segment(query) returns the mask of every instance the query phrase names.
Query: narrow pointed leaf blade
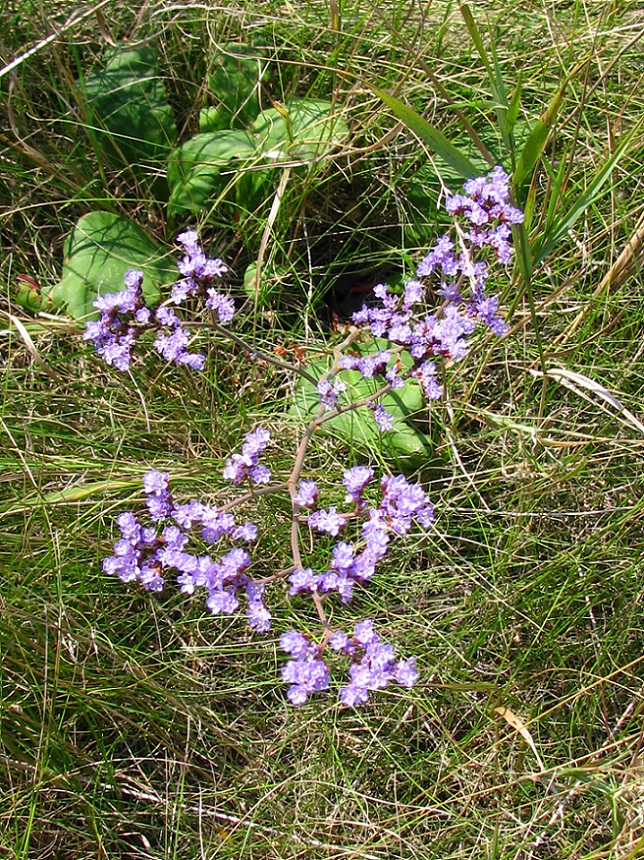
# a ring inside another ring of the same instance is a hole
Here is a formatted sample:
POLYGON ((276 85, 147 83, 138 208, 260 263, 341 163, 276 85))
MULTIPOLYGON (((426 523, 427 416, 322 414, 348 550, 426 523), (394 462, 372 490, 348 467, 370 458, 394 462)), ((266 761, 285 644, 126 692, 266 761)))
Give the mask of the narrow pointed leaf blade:
POLYGON ((480 174, 480 170, 437 129, 414 110, 392 95, 376 87, 372 87, 373 91, 394 114, 413 132, 419 137, 438 155, 464 178, 475 178, 480 174))
POLYGON ((609 189, 604 189, 605 184, 610 178, 614 169, 625 150, 631 136, 630 134, 622 143, 611 157, 601 166, 584 192, 576 198, 567 213, 560 218, 550 233, 544 236, 540 245, 535 254, 535 265, 541 262, 555 249, 585 210, 602 196, 609 189))
POLYGON ((519 73, 516 86, 509 103, 506 120, 506 126, 508 135, 512 134, 518 118, 520 108, 520 104, 522 89, 522 76, 520 71, 519 73))
POLYGON ((585 66, 587 61, 583 60, 576 65, 552 97, 546 109, 537 121, 529 135, 523 147, 516 166, 513 177, 513 184, 518 187, 522 185, 525 179, 531 175, 544 150, 551 130, 560 109, 567 86, 571 79, 585 66))

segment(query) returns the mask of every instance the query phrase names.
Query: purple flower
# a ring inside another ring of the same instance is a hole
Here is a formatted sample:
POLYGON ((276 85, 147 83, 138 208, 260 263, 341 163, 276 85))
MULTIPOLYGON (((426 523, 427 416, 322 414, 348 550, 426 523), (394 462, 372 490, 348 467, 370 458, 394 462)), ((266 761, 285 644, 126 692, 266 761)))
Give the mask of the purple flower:
MULTIPOLYGON (((293 705, 298 705, 304 704, 313 692, 329 689, 330 680, 328 667, 324 661, 317 658, 318 648, 309 645, 305 650, 299 652, 295 659, 289 661, 282 667, 281 674, 284 681, 292 685, 286 694, 293 705)), ((280 641, 284 640, 284 635, 280 641)))
POLYGON ((233 588, 224 589, 220 588, 213 588, 210 592, 207 602, 207 606, 213 614, 232 614, 239 607, 239 602, 236 596, 233 588))
POLYGON ((186 254, 191 255, 197 254, 200 250, 198 234, 196 230, 187 230, 177 236, 177 242, 183 246, 186 254))
POLYGON ((360 686, 354 683, 350 683, 350 684, 342 688, 339 695, 341 703, 348 707, 354 707, 360 704, 365 704, 368 700, 368 688, 365 686, 360 686))
POLYGON ((208 258, 203 252, 200 245, 197 232, 193 230, 189 230, 177 236, 177 241, 184 247, 185 255, 178 265, 179 272, 187 278, 196 280, 198 292, 202 295, 208 283, 215 279, 219 279, 227 272, 227 268, 220 259, 208 258))
POLYGON ((335 378, 332 383, 327 379, 322 379, 318 382, 316 387, 320 398, 320 402, 328 409, 336 409, 338 402, 338 395, 346 390, 346 385, 342 380, 335 378))
POLYGON ((261 464, 252 468, 248 472, 249 476, 255 484, 269 484, 271 477, 271 470, 261 464))
POLYGON ((155 316, 157 321, 162 325, 174 328, 180 324, 180 321, 173 309, 166 306, 160 306, 156 311, 155 316))
POLYGON ((365 504, 362 498, 364 490, 373 477, 373 469, 365 466, 357 466, 343 472, 343 483, 347 490, 347 502, 352 501, 361 509, 365 504))
POLYGON ((473 314, 492 330, 494 334, 500 337, 506 334, 510 330, 508 326, 498 313, 498 299, 494 297, 486 298, 472 304, 472 309, 473 314))
POLYGON ((286 631, 280 638, 280 646, 285 652, 291 654, 295 659, 300 659, 307 655, 312 647, 308 640, 300 633, 296 631, 286 631))
POLYGON ((410 658, 409 660, 399 662, 396 670, 395 677, 396 682, 402 686, 409 688, 412 687, 418 678, 418 673, 414 658, 410 658))
POLYGON ((263 633, 267 632, 270 628, 271 613, 268 610, 264 602, 263 596, 265 590, 263 585, 251 582, 248 582, 246 586, 248 601, 247 617, 250 628, 258 632, 263 633))
POLYGON ((290 575, 289 580, 291 584, 289 591, 289 595, 293 596, 307 592, 311 593, 317 590, 318 582, 318 578, 309 567, 304 569, 297 569, 290 575))
POLYGON ((200 519, 202 524, 202 535, 204 540, 213 544, 220 540, 225 535, 231 535, 236 527, 234 515, 229 512, 222 512, 207 506, 203 506, 200 519))
POLYGON ((235 453, 226 462, 226 466, 223 472, 223 476, 234 484, 238 484, 246 478, 256 484, 269 483, 272 474, 268 468, 258 465, 258 459, 270 440, 270 432, 260 426, 247 435, 240 454, 235 453))
POLYGON ((453 252, 454 248, 454 244, 448 236, 444 235, 439 239, 434 248, 418 265, 417 270, 417 274, 419 278, 425 278, 430 276, 435 270, 439 269, 446 277, 454 277, 460 270, 460 266, 456 257, 453 252))
POLYGON ((342 515, 338 514, 335 507, 331 506, 328 511, 322 509, 313 513, 308 520, 310 527, 314 528, 318 531, 327 533, 335 537, 346 524, 346 519, 342 515))
POLYGON ((354 558, 355 550, 352 544, 343 541, 337 544, 333 549, 331 566, 335 571, 346 572, 350 571, 354 563, 354 558))
MULTIPOLYGON (((413 659, 397 662, 392 648, 389 644, 383 643, 376 632, 370 619, 366 619, 355 626, 354 634, 354 661, 350 668, 350 683, 340 690, 340 700, 345 705, 351 707, 367 702, 369 690, 383 689, 393 680, 405 687, 412 687, 418 676, 413 659)), ((346 642, 339 635, 336 650, 345 650, 348 654, 346 642)))
MULTIPOLYGON (((98 354, 108 363, 122 371, 127 371, 130 367, 135 340, 146 330, 154 329, 158 332, 153 346, 165 360, 199 370, 204 368, 205 356, 187 351, 189 336, 182 327, 181 321, 172 309, 164 306, 158 307, 153 317, 151 310, 146 307, 142 290, 143 272, 132 269, 127 272, 124 279, 124 289, 118 292, 97 297, 93 305, 100 311, 100 319, 87 324, 84 338, 93 341, 98 354), (160 325, 173 329, 169 334, 159 331, 160 325)), ((183 277, 171 288, 171 300, 175 305, 192 298, 199 298, 216 313, 220 323, 230 322, 234 314, 234 301, 213 288, 213 282, 225 275, 227 268, 220 259, 207 258, 200 248, 197 233, 190 230, 179 235, 178 240, 186 253, 177 266, 183 277)))
POLYGON ((443 395, 443 389, 436 379, 436 367, 434 363, 430 361, 426 361, 413 371, 413 375, 417 378, 425 396, 429 400, 434 400, 441 399, 443 395))
POLYGON ((364 378, 371 378, 376 375, 383 373, 391 357, 391 353, 386 350, 379 350, 378 352, 366 355, 362 357, 346 357, 353 358, 353 362, 347 362, 347 369, 355 369, 359 371, 364 378))
POLYGON ((329 640, 329 645, 334 651, 343 652, 349 655, 353 654, 355 651, 355 646, 352 640, 342 631, 338 630, 333 633, 329 640))
POLYGON ((392 429, 394 419, 392 415, 386 411, 382 404, 377 404, 373 409, 373 415, 380 432, 385 432, 392 429))
POLYGON ((391 529, 398 534, 405 534, 410 530, 412 519, 416 519, 422 527, 428 527, 433 519, 433 509, 424 490, 418 485, 409 484, 404 477, 402 475, 395 477, 383 476, 381 483, 383 494, 379 510, 386 518, 391 529))
POLYGON ((245 522, 242 526, 238 526, 233 530, 232 535, 233 539, 243 541, 247 543, 253 543, 257 538, 257 526, 251 522, 245 522))
POLYGON ((194 369, 202 369, 205 362, 205 356, 198 354, 192 354, 187 351, 186 347, 189 342, 189 335, 178 322, 171 335, 166 335, 160 332, 155 339, 153 346, 162 357, 167 361, 190 366, 194 369))
POLYGON ((193 501, 189 503, 175 506, 172 512, 172 516, 179 525, 183 528, 188 529, 192 528, 194 523, 201 522, 207 508, 201 502, 193 501))
POLYGON ((356 640, 361 646, 365 646, 379 642, 379 638, 375 631, 371 619, 365 619, 365 620, 357 624, 354 630, 354 636, 356 640))
POLYGON ((149 513, 153 520, 158 521, 170 516, 172 512, 172 498, 169 489, 169 477, 168 473, 163 473, 153 470, 145 474, 143 481, 144 489, 148 497, 146 503, 149 513))
POLYGON ((141 527, 137 518, 130 512, 123 512, 117 516, 116 522, 124 539, 131 541, 134 546, 139 540, 141 532, 141 527))
POLYGON ((294 498, 295 502, 302 507, 314 509, 317 503, 318 489, 316 483, 311 480, 304 480, 299 482, 297 491, 294 498))
POLYGON ((270 432, 259 425, 255 430, 247 434, 245 440, 242 450, 243 455, 250 460, 258 456, 266 447, 270 439, 270 432))
POLYGON ((225 296, 218 292, 214 288, 208 289, 208 297, 206 300, 206 306, 216 312, 219 322, 223 324, 231 322, 234 316, 235 307, 234 302, 230 297, 225 296))
POLYGON ((167 492, 169 488, 169 474, 160 472, 156 470, 152 470, 143 476, 143 482, 144 490, 148 495, 153 494, 160 495, 167 492))
POLYGON ((281 674, 284 681, 292 685, 287 694, 292 704, 297 705, 304 704, 311 693, 328 689, 330 681, 328 668, 325 662, 319 659, 319 649, 300 633, 296 631, 288 631, 280 637, 280 647, 294 658, 282 667, 281 674))

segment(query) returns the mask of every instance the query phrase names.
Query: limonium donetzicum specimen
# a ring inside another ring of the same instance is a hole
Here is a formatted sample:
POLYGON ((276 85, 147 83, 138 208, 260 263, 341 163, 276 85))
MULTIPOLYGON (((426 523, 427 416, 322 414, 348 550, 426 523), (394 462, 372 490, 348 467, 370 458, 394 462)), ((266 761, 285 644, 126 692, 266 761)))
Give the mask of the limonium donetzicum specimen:
MULTIPOLYGON (((323 630, 318 637, 294 629, 281 634, 280 646, 290 657, 281 670, 292 705, 303 705, 312 694, 330 688, 332 663, 348 666, 348 683, 340 688, 339 699, 346 707, 366 703, 370 691, 383 689, 393 682, 409 689, 419 677, 414 659, 398 660, 391 645, 383 641, 370 618, 357 623, 350 634, 330 624, 324 606, 332 598, 346 604, 373 577, 394 538, 402 538, 415 528, 430 529, 435 512, 424 489, 401 475, 382 475, 378 494, 374 493, 374 468, 361 464, 343 471, 346 508, 318 507, 318 483, 302 476, 308 441, 318 425, 354 405, 340 403, 346 391, 342 370, 358 371, 366 378, 380 377, 384 385, 366 401, 381 432, 391 429, 392 419, 378 398, 414 378, 429 402, 444 396, 436 362, 461 360, 470 352, 474 330, 481 324, 499 337, 508 332, 496 298, 486 293, 493 263, 507 264, 511 258, 511 227, 524 217, 510 202, 507 174, 498 166, 486 176, 465 182, 463 193, 447 196, 445 207, 454 218, 453 231, 441 237, 417 266, 416 277, 407 281, 401 294, 380 283, 373 290, 376 301, 353 314, 354 327, 338 348, 332 368, 315 383, 320 404, 296 450, 288 479, 272 484, 271 470, 259 461, 271 443, 270 431, 260 425, 246 435, 240 450, 227 458, 222 477, 242 491, 238 498, 216 507, 195 500, 179 504, 173 497, 168 473, 150 470, 143 479, 149 523, 131 511, 116 517, 121 536, 114 546, 114 554, 103 561, 103 569, 127 583, 137 581, 148 591, 161 591, 172 572, 183 594, 202 593, 211 613, 231 615, 244 606, 250 628, 263 634, 271 628, 271 615, 265 600, 269 587, 286 579, 290 598, 312 598, 323 630), (278 572, 262 576, 261 552, 253 551, 260 536, 257 523, 239 522, 233 510, 255 503, 258 494, 289 492, 293 511, 288 565, 278 572), (312 539, 335 540, 328 552, 326 569, 315 570, 305 563, 300 545, 300 531, 307 528, 312 539), (354 348, 364 331, 388 341, 389 347, 363 355, 354 348), (427 309, 430 294, 440 297, 437 306, 427 309)), ((227 272, 222 260, 206 258, 195 231, 188 230, 177 238, 185 253, 178 266, 181 277, 172 288, 169 300, 153 312, 143 304, 141 272, 128 271, 123 291, 96 299, 100 319, 89 323, 85 334, 106 362, 123 371, 131 367, 134 344, 145 331, 156 331, 153 346, 165 360, 201 370, 207 358, 189 350, 190 338, 175 308, 189 299, 209 311, 214 326, 221 335, 234 316, 234 300, 215 286, 227 272)), ((262 355, 249 347, 249 355, 262 355)))

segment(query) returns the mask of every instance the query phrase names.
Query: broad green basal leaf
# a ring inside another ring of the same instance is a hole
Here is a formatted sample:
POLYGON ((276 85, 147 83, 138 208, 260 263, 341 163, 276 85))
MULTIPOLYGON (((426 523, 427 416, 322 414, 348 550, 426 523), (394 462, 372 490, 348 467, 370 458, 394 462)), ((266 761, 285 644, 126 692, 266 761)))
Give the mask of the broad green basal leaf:
POLYGON ((252 126, 253 133, 259 136, 261 150, 274 159, 296 159, 311 163, 339 147, 349 135, 349 126, 328 101, 316 99, 290 99, 282 109, 272 108, 261 112, 252 126))
MULTIPOLYGON (((270 192, 276 181, 275 163, 296 160, 311 165, 323 155, 338 147, 349 132, 346 122, 331 114, 331 105, 328 101, 299 99, 291 100, 283 110, 272 109, 261 112, 249 131, 224 130, 199 133, 171 153, 167 171, 170 192, 169 215, 174 217, 184 212, 199 213, 214 193, 223 194, 228 187, 237 189, 234 198, 238 206, 248 212, 254 211, 270 192)), ((201 128, 210 126, 209 114, 201 111, 201 128)))
POLYGON ((155 49, 144 46, 135 48, 120 46, 110 52, 104 69, 88 76, 81 82, 96 144, 119 166, 126 164, 140 177, 154 175, 165 161, 177 138, 177 129, 160 74, 155 49))
POLYGON ((200 114, 200 132, 228 129, 240 129, 247 128, 257 116, 260 110, 258 94, 260 83, 266 72, 266 62, 259 49, 236 43, 226 43, 219 48, 215 61, 215 69, 208 77, 209 87, 218 103, 216 107, 206 108, 200 114))
POLYGON ((98 211, 90 213, 79 220, 67 240, 61 282, 52 289, 51 297, 55 307, 63 308, 76 319, 97 315, 93 303, 97 296, 120 291, 124 285, 124 276, 129 269, 135 268, 144 271, 143 293, 149 305, 158 299, 160 286, 165 283, 172 283, 177 277, 176 268, 168 259, 165 249, 136 224, 116 214, 98 211))
POLYGON ((198 134, 172 152, 168 162, 167 175, 170 189, 169 214, 174 216, 185 211, 197 213, 202 210, 213 193, 222 191, 233 181, 235 170, 248 164, 256 158, 256 140, 248 132, 228 130, 198 134))
MULTIPOLYGON (((385 408, 393 417, 393 429, 381 434, 370 409, 365 406, 343 413, 320 426, 320 432, 336 437, 349 447, 381 452, 383 456, 403 467, 418 468, 429 463, 432 458, 431 439, 412 424, 410 418, 424 408, 424 401, 420 388, 414 380, 408 380, 402 389, 391 391, 379 400, 385 408)), ((385 385, 382 378, 366 379, 357 371, 342 371, 340 378, 347 384, 346 392, 341 395, 340 406, 361 400, 385 385)), ((305 377, 300 377, 294 395, 292 410, 299 418, 310 420, 320 406, 320 398, 314 386, 305 377)), ((320 378, 328 368, 324 361, 316 361, 307 366, 307 370, 314 378, 320 378)), ((381 341, 373 349, 386 347, 386 342, 381 341)))

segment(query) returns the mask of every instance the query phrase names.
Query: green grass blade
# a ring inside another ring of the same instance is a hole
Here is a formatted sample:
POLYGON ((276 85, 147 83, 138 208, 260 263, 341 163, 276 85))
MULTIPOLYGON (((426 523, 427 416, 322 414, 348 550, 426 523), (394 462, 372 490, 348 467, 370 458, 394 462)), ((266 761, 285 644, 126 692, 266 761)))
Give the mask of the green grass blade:
POLYGON ((470 35, 487 73, 493 98, 496 103, 495 110, 500 133, 507 149, 511 151, 511 142, 509 136, 507 118, 507 96, 496 54, 494 51, 491 61, 487 52, 480 33, 468 4, 459 4, 459 9, 463 17, 470 35))
POLYGON ((545 148, 551 130, 560 108, 568 84, 586 64, 588 60, 583 60, 576 65, 564 81, 551 99, 546 109, 538 120, 529 135, 520 154, 513 176, 513 182, 516 187, 521 186, 526 178, 531 175, 545 148))
POLYGON ((522 90, 522 74, 519 72, 517 83, 509 103, 506 118, 506 126, 508 135, 511 135, 514 129, 519 114, 522 90))
POLYGON ((476 23, 467 4, 459 4, 459 10, 463 17, 469 33, 480 57, 484 65, 492 87, 495 98, 499 99, 499 93, 497 89, 497 83, 493 69, 476 23))
POLYGON ((620 159, 625 152, 632 136, 632 132, 619 146, 612 156, 599 168, 591 182, 586 189, 574 202, 568 211, 557 222, 550 233, 545 234, 539 247, 535 249, 534 258, 535 265, 541 263, 558 245, 584 211, 610 189, 603 191, 605 185, 620 159))
POLYGON ((372 87, 373 91, 405 125, 426 143, 451 167, 465 178, 473 178, 479 175, 481 171, 438 130, 412 109, 395 97, 376 87, 372 87))

